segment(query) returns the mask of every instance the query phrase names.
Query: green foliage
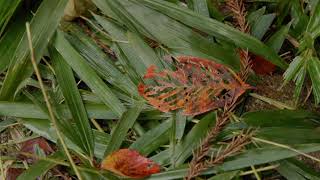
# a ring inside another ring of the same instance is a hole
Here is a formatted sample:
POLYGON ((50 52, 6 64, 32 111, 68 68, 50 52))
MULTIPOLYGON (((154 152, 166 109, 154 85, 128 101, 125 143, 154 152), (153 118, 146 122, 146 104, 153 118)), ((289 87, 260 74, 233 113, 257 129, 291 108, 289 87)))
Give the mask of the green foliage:
MULTIPOLYGON (((41 4, 31 21, 30 26, 32 34, 32 42, 33 46, 37 51, 35 59, 39 62, 45 51, 48 43, 48 39, 53 35, 58 25, 59 21, 63 14, 63 11, 67 3, 67 0, 44 0, 41 4)), ((15 51, 11 51, 10 58, 10 64, 7 71, 6 76, 0 91, 0 100, 12 100, 16 89, 22 81, 31 76, 33 71, 30 60, 28 43, 26 31, 20 41, 15 51)))

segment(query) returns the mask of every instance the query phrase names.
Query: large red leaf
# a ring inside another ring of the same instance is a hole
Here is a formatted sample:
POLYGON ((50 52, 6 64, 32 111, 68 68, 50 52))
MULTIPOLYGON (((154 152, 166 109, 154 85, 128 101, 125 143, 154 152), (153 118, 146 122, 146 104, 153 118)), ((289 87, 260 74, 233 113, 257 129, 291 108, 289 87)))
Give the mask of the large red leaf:
POLYGON ((185 56, 180 56, 176 58, 175 66, 176 70, 172 71, 168 70, 164 70, 161 72, 156 72, 156 66, 149 67, 143 79, 149 79, 155 81, 147 81, 149 84, 140 83, 138 88, 141 95, 153 106, 163 112, 168 112, 173 110, 182 109, 185 115, 196 115, 218 108, 233 104, 246 90, 251 88, 248 84, 244 83, 239 77, 228 68, 222 65, 209 60, 195 57, 185 56))
POLYGON ((101 168, 112 172, 121 176, 123 176, 133 178, 142 178, 150 175, 156 173, 160 172, 160 166, 149 159, 140 155, 137 151, 129 149, 121 149, 115 152, 114 152, 105 158, 101 164, 101 168))

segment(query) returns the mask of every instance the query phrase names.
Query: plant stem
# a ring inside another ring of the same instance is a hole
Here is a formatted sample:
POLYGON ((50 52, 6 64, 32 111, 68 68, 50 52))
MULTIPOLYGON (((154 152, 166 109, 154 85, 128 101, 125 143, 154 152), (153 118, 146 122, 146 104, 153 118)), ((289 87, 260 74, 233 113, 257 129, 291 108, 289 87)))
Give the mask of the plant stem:
POLYGON ((63 136, 61 132, 59 130, 57 121, 53 113, 52 107, 49 101, 49 99, 45 89, 44 84, 41 77, 35 58, 35 55, 32 43, 32 39, 30 29, 30 25, 27 21, 26 26, 26 28, 28 40, 30 51, 30 56, 33 67, 36 74, 37 79, 38 79, 41 90, 44 97, 45 102, 48 109, 49 115, 52 122, 53 126, 56 130, 57 135, 68 158, 70 162, 72 167, 74 170, 76 175, 79 180, 82 180, 82 178, 74 162, 70 153, 67 148, 67 146, 63 138, 63 136))
POLYGON ((251 166, 251 168, 253 172, 253 173, 255 176, 257 180, 261 180, 261 179, 255 167, 253 166, 251 166))
POLYGON ((255 172, 260 172, 265 171, 272 170, 280 166, 279 165, 278 163, 277 165, 273 165, 265 167, 260 168, 253 170, 243 172, 239 174, 239 176, 243 176, 247 175, 252 174, 255 172))

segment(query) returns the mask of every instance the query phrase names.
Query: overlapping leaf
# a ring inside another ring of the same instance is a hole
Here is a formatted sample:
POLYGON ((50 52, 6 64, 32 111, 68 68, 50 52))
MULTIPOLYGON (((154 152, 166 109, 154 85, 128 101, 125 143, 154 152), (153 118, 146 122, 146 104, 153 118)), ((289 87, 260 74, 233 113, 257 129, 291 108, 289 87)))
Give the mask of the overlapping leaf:
POLYGON ((166 112, 181 109, 183 110, 183 114, 188 115, 196 115, 218 108, 233 104, 246 90, 251 88, 248 84, 244 83, 239 77, 226 67, 209 60, 187 56, 180 56, 176 58, 175 67, 176 71, 164 70, 161 72, 156 72, 156 66, 149 67, 144 77, 146 80, 150 79, 155 81, 149 84, 139 83, 139 93, 152 105, 161 111, 166 112))
POLYGON ((128 149, 121 149, 119 150, 114 152, 108 156, 106 158, 101 164, 101 168, 107 170, 114 172, 116 174, 132 178, 142 178, 150 175, 156 173, 160 172, 160 166, 151 160, 140 155, 137 151, 128 149))

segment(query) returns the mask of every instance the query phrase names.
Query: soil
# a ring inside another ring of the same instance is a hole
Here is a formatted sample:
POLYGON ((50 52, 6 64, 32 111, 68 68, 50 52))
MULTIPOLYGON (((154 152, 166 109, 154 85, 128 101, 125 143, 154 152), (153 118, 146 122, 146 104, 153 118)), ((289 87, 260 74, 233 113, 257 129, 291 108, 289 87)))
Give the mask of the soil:
MULTIPOLYGON (((283 76, 279 74, 278 74, 271 75, 262 75, 258 76, 258 80, 254 80, 254 86, 258 89, 254 92, 262 96, 270 98, 283 103, 290 106, 294 107, 294 103, 295 103, 293 98, 295 86, 294 83, 291 82, 287 84, 281 88, 283 84, 283 76)), ((245 109, 246 107, 246 112, 250 112, 254 111, 270 109, 278 109, 278 108, 272 105, 255 98, 251 97, 249 97, 245 109)))

